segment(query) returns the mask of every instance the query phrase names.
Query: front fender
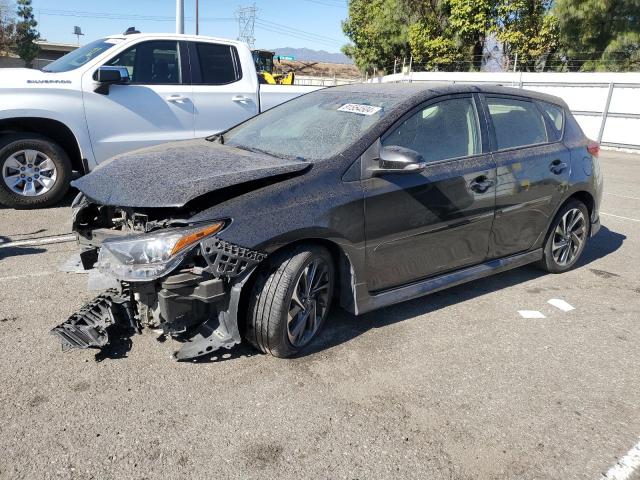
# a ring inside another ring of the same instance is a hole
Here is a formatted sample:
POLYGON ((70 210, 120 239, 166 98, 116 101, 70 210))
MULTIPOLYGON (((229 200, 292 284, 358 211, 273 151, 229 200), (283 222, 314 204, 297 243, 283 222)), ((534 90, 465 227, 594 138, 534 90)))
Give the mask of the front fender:
MULTIPOLYGON (((86 159, 90 169, 97 165, 92 151, 91 142, 84 115, 81 92, 70 90, 20 89, 12 93, 3 90, 0 94, 0 123, 11 126, 11 121, 23 119, 42 119, 56 121, 66 126, 72 133, 80 150, 81 158, 86 159), (44 104, 48 108, 41 108, 44 104)), ((39 132, 47 137, 47 132, 39 132)))

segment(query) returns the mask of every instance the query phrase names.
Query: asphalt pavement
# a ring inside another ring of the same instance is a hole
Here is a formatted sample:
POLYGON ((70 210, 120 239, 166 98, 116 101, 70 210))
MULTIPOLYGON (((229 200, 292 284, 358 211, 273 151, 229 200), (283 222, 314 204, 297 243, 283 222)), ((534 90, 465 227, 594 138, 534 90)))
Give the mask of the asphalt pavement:
POLYGON ((0 479, 121 479, 125 478, 336 479, 601 479, 609 470, 611 478, 640 480, 640 474, 616 463, 631 463, 640 434, 640 155, 602 152, 601 162, 606 181, 601 232, 591 240, 577 268, 562 275, 549 275, 528 266, 356 318, 335 308, 314 348, 298 359, 284 360, 258 354, 246 345, 199 363, 176 363, 170 357, 176 346, 171 340, 161 343, 153 332, 146 332, 104 354, 88 351, 61 352, 59 342, 47 332, 95 295, 86 291, 86 275, 58 271, 77 248, 63 236, 70 231, 70 196, 61 207, 35 211, 0 209, 0 479), (566 311, 547 302, 561 299, 575 309, 566 311), (545 318, 523 318, 519 311, 537 311, 545 318), (1 245, 22 240, 18 247, 1 245))

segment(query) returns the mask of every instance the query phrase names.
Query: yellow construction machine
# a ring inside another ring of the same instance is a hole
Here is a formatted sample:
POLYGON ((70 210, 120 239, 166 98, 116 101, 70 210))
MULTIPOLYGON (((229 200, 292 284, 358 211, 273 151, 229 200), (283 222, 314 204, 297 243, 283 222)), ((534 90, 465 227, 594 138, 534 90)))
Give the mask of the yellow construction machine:
POLYGON ((293 71, 287 73, 277 74, 273 72, 274 68, 274 60, 275 52, 266 50, 253 50, 252 52, 260 83, 275 85, 293 85, 294 83, 295 75, 293 71))

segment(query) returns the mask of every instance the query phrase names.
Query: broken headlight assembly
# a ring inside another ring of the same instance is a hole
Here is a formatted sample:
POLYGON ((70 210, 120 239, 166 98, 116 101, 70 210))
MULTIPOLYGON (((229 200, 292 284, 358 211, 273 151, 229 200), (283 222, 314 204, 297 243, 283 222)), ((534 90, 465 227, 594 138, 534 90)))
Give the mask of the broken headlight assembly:
POLYGON ((193 248, 203 239, 217 233, 223 229, 225 222, 222 221, 202 226, 164 230, 138 235, 106 239, 102 244, 99 252, 97 266, 100 272, 125 282, 138 282, 155 280, 169 273, 181 264, 188 252, 193 248))

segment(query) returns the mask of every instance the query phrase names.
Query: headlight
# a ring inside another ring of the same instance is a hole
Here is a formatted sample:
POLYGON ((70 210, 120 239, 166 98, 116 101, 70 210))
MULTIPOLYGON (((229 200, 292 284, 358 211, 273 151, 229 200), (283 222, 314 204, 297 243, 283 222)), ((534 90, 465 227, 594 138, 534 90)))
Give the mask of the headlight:
POLYGON ((180 264, 189 250, 205 237, 215 234, 223 228, 225 222, 218 222, 211 225, 189 228, 161 231, 140 235, 108 239, 102 243, 99 253, 97 267, 99 271, 124 281, 146 281, 158 278, 170 272, 180 264))

